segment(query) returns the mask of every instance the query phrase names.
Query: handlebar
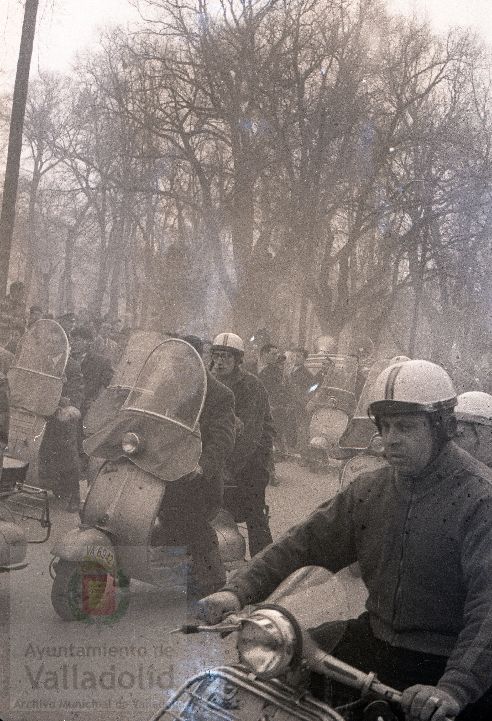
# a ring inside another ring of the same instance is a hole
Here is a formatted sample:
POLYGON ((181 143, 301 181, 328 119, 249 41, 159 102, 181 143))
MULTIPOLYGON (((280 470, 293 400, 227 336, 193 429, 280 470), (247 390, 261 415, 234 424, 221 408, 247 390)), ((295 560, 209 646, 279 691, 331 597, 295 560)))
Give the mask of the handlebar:
MULTIPOLYGON (((374 673, 364 673, 321 650, 307 634, 303 633, 304 650, 309 657, 308 662, 310 667, 329 678, 356 689, 364 696, 370 692, 389 702, 401 705, 402 693, 380 682, 374 673)), ((444 721, 455 721, 450 717, 446 716, 444 721)))
MULTIPOLYGON (((402 693, 395 689, 380 682, 377 678, 375 673, 365 673, 325 652, 320 648, 306 631, 302 630, 302 638, 303 656, 309 668, 331 679, 358 690, 362 696, 371 693, 384 700, 401 706, 402 693)), ((181 632, 186 634, 203 632, 214 633, 219 633, 225 637, 231 633, 241 629, 241 623, 245 616, 231 612, 221 623, 213 625, 187 624, 171 631, 171 633, 181 632)), ((454 721, 454 718, 446 716, 444 721, 454 721)))

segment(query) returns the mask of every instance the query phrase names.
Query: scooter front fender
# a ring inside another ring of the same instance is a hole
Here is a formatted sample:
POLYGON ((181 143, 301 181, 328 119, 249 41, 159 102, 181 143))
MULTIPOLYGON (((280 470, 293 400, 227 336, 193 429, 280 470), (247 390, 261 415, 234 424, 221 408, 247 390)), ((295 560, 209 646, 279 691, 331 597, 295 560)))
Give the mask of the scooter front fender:
POLYGON ((96 562, 109 569, 113 569, 115 566, 116 556, 114 547, 110 538, 101 530, 94 528, 82 528, 73 529, 69 532, 59 541, 55 545, 51 551, 52 555, 62 560, 69 562, 80 562, 89 561, 96 562))

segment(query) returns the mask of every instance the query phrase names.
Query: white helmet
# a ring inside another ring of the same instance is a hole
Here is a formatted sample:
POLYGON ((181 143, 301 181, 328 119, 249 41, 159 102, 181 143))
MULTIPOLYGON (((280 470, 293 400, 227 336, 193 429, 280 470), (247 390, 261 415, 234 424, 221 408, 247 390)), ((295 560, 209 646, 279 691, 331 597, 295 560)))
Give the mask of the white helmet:
POLYGON ((457 402, 456 393, 451 379, 446 371, 440 366, 426 360, 408 360, 393 364, 384 369, 376 379, 372 388, 369 409, 370 415, 374 417, 380 415, 424 412, 431 413, 444 410, 452 411, 457 402))
POLYGON ((335 339, 333 337, 326 335, 322 335, 317 338, 315 342, 316 352, 319 353, 325 353, 332 354, 336 352, 336 348, 337 344, 335 339))
POLYGON ((238 354, 244 354, 244 342, 239 336, 233 333, 221 333, 214 338, 212 345, 212 350, 230 350, 238 354))
POLYGON ((457 420, 484 425, 492 425, 492 395, 484 392, 476 391, 462 393, 458 397, 458 402, 455 411, 457 420))

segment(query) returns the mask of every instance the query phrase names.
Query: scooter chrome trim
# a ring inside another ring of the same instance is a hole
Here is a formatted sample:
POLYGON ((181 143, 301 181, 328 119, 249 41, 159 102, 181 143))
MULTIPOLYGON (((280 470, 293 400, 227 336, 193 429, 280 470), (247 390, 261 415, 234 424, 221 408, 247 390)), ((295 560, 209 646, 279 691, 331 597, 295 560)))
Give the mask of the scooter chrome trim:
MULTIPOLYGON (((218 678, 262 699, 263 706, 272 705, 283 711, 297 721, 344 721, 342 716, 322 702, 315 699, 306 692, 301 693, 277 680, 265 682, 255 677, 249 672, 239 666, 219 667, 197 675, 188 680, 177 692, 161 711, 152 717, 151 721, 189 721, 190 717, 187 707, 189 702, 202 702, 206 710, 207 718, 211 718, 211 713, 215 714, 217 721, 246 721, 236 709, 222 708, 219 704, 199 696, 193 687, 208 679, 212 681, 218 678), (189 696, 189 701, 184 707, 182 701, 185 696, 189 696), (178 709, 172 709, 181 700, 178 709)), ((259 721, 263 715, 259 712, 258 719, 248 718, 247 721, 259 721)), ((201 721, 195 713, 196 721, 201 721)))
MULTIPOLYGON (((161 421, 166 421, 172 420, 172 423, 190 432, 195 435, 200 435, 195 432, 198 425, 198 420, 193 427, 187 425, 173 418, 171 419, 167 416, 148 410, 144 410, 133 406, 126 406, 122 409, 122 413, 127 411, 149 417, 153 417, 158 419, 161 421)), ((202 407, 200 411, 201 414, 202 407)))

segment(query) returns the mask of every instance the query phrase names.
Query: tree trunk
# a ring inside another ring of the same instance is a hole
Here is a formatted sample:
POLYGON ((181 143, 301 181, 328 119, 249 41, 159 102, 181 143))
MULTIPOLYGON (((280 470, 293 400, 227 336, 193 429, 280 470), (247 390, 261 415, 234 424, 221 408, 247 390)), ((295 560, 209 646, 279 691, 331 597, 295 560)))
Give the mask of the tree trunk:
POLYGON ((72 312, 75 310, 73 296, 73 261, 75 240, 73 232, 71 228, 68 228, 65 240, 65 259, 63 280, 65 308, 66 312, 72 312))
POLYGON ((6 294, 7 288, 12 239, 14 227, 18 184, 25 112, 29 81, 30 68, 39 0, 25 0, 24 17, 14 90, 9 136, 8 150, 3 191, 2 208, 0 216, 0 298, 6 294))
POLYGON ((31 284, 33 272, 33 262, 34 250, 36 246, 36 220, 35 216, 37 197, 41 176, 38 159, 36 157, 30 186, 29 195, 27 229, 26 256, 25 274, 24 279, 25 285, 28 290, 31 288, 31 284))

